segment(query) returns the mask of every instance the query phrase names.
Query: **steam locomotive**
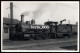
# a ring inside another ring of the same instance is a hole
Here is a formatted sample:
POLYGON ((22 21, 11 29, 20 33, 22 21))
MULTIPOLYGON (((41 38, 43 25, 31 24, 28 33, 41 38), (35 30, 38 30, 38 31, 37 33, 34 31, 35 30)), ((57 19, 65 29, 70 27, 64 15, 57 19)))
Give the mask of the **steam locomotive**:
POLYGON ((26 40, 34 39, 32 40, 39 39, 48 39, 61 38, 68 37, 69 39, 72 35, 73 37, 73 34, 77 34, 77 25, 67 24, 58 24, 58 22, 48 21, 49 22, 45 22, 44 25, 28 24, 20 23, 20 28, 18 25, 18 29, 21 29, 16 31, 15 29, 14 35, 14 39, 24 40, 28 39, 26 40))

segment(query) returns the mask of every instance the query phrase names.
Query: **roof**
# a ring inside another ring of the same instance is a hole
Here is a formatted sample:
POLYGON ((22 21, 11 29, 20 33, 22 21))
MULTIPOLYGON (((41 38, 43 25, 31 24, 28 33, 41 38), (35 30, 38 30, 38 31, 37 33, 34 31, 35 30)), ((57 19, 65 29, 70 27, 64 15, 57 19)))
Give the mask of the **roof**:
POLYGON ((48 21, 43 24, 47 25, 51 25, 56 24, 59 22, 48 21))
POLYGON ((59 22, 48 21, 49 22, 44 22, 47 23, 57 23, 59 22))
MULTIPOLYGON (((3 17, 3 23, 6 24, 10 24, 10 18, 7 18, 3 17)), ((13 24, 17 24, 19 21, 20 20, 14 19, 13 20, 13 24)))

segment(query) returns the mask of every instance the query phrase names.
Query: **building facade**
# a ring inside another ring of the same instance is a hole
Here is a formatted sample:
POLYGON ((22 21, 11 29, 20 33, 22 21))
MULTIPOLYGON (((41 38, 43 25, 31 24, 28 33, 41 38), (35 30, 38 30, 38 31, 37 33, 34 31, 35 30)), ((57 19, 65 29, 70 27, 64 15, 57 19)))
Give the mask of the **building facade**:
MULTIPOLYGON (((3 32, 2 36, 3 34, 2 39, 6 39, 4 40, 9 39, 9 35, 10 31, 9 32, 10 26, 10 18, 3 18, 3 32)), ((14 28, 16 24, 19 23, 19 20, 15 19, 13 19, 13 26, 14 28)))

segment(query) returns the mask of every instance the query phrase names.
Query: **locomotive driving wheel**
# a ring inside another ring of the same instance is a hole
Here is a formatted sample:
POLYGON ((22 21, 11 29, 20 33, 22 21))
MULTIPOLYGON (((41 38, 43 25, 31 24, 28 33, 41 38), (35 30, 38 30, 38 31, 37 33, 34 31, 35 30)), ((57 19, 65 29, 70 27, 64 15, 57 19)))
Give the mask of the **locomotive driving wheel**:
POLYGON ((49 39, 50 37, 47 33, 45 36, 45 39, 49 39))
POLYGON ((66 38, 70 38, 70 34, 64 34, 62 35, 66 38))

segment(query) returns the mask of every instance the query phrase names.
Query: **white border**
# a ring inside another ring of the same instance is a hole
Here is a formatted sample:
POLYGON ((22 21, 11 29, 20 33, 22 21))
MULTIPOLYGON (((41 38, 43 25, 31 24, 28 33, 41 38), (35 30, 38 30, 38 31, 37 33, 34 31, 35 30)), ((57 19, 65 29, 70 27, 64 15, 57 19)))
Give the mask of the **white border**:
POLYGON ((21 2, 26 3, 24 2, 31 3, 56 3, 54 2, 59 3, 78 3, 80 1, 1 1, 4 2, 17 2, 21 3, 19 2, 23 3, 21 2))
MULTIPOLYGON (((64 50, 2 50, 3 49, 2 45, 3 47, 3 40, 2 36, 3 30, 3 3, 6 2, 26 2, 24 1, 1 1, 1 48, 1 52, 79 52, 79 19, 78 17, 78 33, 77 42, 78 40, 77 44, 78 44, 77 48, 78 50, 76 51, 64 50)), ((48 2, 52 3, 56 3, 54 2, 59 3, 66 3, 64 2, 68 3, 70 2, 71 3, 77 3, 75 2, 79 3, 79 1, 25 1, 28 3, 50 3, 48 2)))

